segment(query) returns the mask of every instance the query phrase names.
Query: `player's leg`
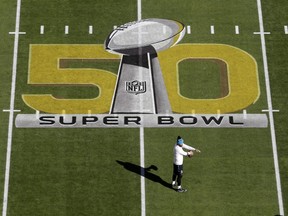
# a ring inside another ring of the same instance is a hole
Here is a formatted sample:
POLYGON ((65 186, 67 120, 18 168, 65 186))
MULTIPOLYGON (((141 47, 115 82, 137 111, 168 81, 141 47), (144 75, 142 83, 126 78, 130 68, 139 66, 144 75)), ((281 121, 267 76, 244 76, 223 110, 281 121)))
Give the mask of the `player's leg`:
POLYGON ((178 189, 180 185, 181 188, 182 179, 183 173, 179 173, 178 176, 177 181, 178 189))
POLYGON ((183 189, 181 185, 182 184, 183 170, 183 165, 179 165, 178 168, 178 174, 177 183, 178 185, 177 192, 186 192, 187 190, 188 189, 183 189))
POLYGON ((176 186, 176 181, 178 174, 178 169, 177 165, 173 164, 173 168, 172 183, 172 187, 176 186))

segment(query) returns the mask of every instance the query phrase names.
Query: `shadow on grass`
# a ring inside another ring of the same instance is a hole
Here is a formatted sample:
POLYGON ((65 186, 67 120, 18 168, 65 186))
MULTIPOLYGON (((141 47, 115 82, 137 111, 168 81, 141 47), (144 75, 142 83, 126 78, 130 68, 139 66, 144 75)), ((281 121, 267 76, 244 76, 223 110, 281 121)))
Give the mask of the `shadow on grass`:
POLYGON ((171 187, 171 184, 163 180, 162 178, 155 174, 150 172, 152 170, 158 171, 158 167, 154 165, 152 165, 146 168, 144 168, 138 165, 130 163, 131 162, 125 162, 117 160, 116 161, 117 163, 121 165, 127 170, 137 174, 146 178, 156 183, 160 183, 163 186, 169 189, 174 190, 176 190, 171 187))

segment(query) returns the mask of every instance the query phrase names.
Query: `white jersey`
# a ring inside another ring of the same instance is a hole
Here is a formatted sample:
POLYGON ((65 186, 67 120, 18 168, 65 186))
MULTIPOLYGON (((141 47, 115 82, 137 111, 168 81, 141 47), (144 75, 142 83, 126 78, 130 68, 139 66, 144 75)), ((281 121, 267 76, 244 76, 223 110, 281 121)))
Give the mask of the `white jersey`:
POLYGON ((182 150, 185 149, 190 151, 193 150, 194 152, 195 148, 192 147, 185 144, 184 144, 181 146, 180 146, 176 144, 175 143, 174 150, 174 161, 173 161, 175 165, 183 165, 183 157, 188 155, 186 151, 182 150))

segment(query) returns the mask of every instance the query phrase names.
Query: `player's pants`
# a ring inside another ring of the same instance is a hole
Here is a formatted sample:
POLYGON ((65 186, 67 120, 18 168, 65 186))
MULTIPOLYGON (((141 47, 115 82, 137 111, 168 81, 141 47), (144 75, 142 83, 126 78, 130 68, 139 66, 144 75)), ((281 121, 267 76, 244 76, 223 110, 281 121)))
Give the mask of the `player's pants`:
POLYGON ((177 178, 177 182, 178 186, 181 186, 181 182, 183 174, 183 165, 177 165, 173 164, 173 172, 172 181, 176 181, 177 178))

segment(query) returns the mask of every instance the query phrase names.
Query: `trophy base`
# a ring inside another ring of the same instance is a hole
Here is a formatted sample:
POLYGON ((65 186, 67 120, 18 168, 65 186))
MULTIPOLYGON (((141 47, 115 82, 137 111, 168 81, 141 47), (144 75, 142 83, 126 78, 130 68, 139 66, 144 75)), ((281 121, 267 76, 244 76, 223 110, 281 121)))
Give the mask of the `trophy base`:
POLYGON ((121 62, 115 91, 110 112, 112 114, 149 114, 172 113, 172 112, 165 85, 159 63, 158 58, 156 53, 151 54, 147 53, 142 55, 123 55, 121 62))

